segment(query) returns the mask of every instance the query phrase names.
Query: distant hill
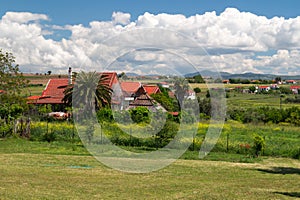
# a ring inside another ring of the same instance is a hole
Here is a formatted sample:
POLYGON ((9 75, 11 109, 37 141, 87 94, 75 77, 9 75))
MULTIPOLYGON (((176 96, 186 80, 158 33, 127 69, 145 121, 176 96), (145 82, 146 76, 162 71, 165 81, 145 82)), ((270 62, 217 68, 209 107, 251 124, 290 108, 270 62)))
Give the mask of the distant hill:
POLYGON ((272 80, 279 76, 280 78, 281 76, 282 80, 286 80, 291 79, 300 80, 300 75, 296 75, 292 76, 288 75, 283 75, 265 74, 258 74, 249 72, 240 74, 233 74, 226 72, 221 72, 218 74, 215 72, 208 70, 204 70, 200 72, 190 73, 185 75, 185 77, 192 77, 196 75, 207 76, 207 77, 218 78, 219 76, 219 74, 222 78, 223 79, 239 79, 237 78, 243 79, 256 80, 260 79, 265 80, 272 80))

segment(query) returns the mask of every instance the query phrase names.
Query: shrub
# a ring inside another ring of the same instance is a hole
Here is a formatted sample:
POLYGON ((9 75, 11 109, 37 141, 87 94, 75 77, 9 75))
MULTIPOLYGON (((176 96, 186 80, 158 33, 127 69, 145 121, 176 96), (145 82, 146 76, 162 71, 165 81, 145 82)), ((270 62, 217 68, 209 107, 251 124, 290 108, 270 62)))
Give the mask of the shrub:
POLYGON ((140 106, 135 108, 134 108, 129 111, 131 118, 135 123, 150 123, 150 114, 149 110, 145 107, 140 106))
POLYGON ((265 147, 265 140, 262 136, 256 135, 253 138, 253 144, 254 142, 253 146, 254 154, 257 158, 261 153, 262 155, 265 147))

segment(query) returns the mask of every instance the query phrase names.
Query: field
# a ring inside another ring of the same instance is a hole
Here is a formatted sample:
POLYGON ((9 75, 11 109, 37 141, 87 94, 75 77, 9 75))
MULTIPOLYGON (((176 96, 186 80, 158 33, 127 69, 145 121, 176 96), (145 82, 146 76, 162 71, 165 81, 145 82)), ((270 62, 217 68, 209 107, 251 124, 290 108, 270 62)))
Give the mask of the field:
POLYGON ((56 149, 69 149, 64 145, 58 145, 51 147, 53 144, 24 141, 17 139, 10 139, 6 141, 0 141, 0 169, 1 173, 0 180, 0 199, 125 199, 291 199, 295 197, 300 197, 300 161, 284 158, 265 158, 255 163, 238 163, 204 160, 180 160, 161 170, 146 174, 132 174, 120 172, 103 166, 92 157, 78 149, 70 153, 72 150, 60 152, 56 149))
MULTIPOLYGON (((300 127, 285 123, 275 124, 262 122, 245 124, 235 121, 229 120, 225 123, 223 131, 213 150, 203 160, 199 159, 198 152, 210 122, 203 120, 199 125, 198 132, 190 149, 175 162, 167 167, 158 171, 144 174, 125 173, 106 167, 95 159, 84 147, 74 130, 73 124, 68 122, 58 122, 32 121, 30 141, 13 136, 0 140, 0 199, 153 199, 291 199, 300 197, 300 127), (264 138, 265 146, 262 156, 255 157, 252 150, 254 134, 259 135, 264 138), (243 148, 247 145, 251 148, 243 148)), ((245 107, 243 108, 266 106, 287 108, 293 106, 300 106, 299 104, 281 104, 279 95, 253 94, 244 94, 236 92, 230 92, 227 101, 228 109, 235 107, 245 107)), ((118 136, 117 141, 122 141, 119 145, 130 144, 121 147, 131 151, 138 152, 155 151, 156 147, 142 146, 131 146, 132 137, 119 134, 114 126, 109 127, 107 135, 118 136)), ((33 85, 23 90, 24 96, 41 94, 49 78, 59 78, 55 75, 47 76, 46 75, 32 76, 27 75, 33 85)), ((202 91, 199 96, 205 96, 207 89, 205 84, 192 84, 192 87, 200 87, 202 91)), ((231 87, 242 86, 228 84, 224 87, 231 87)))

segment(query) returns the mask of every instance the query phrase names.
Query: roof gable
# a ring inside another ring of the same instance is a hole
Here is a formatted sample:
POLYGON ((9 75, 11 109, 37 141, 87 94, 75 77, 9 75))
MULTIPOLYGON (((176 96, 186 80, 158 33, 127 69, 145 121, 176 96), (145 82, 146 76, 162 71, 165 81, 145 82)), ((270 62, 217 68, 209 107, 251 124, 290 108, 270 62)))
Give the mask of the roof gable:
POLYGON ((146 85, 142 86, 144 87, 147 93, 147 94, 151 95, 152 94, 156 94, 161 92, 158 86, 154 85, 146 85))
POLYGON ((137 92, 140 87, 142 87, 141 83, 139 82, 121 82, 120 84, 122 91, 128 94, 133 94, 137 92))

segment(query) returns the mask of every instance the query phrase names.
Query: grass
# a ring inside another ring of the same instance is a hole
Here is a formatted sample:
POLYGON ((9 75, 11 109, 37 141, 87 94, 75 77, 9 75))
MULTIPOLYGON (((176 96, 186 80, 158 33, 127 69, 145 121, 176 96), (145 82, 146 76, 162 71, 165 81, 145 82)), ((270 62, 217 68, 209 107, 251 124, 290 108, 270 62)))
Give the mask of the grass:
MULTIPOLYGON (((88 155, 70 155, 35 153, 14 153, 4 152, 2 147, 0 157, 0 169, 1 173, 0 180, 0 193, 1 199, 287 199, 291 196, 299 197, 300 179, 300 165, 299 161, 289 159, 267 158, 258 163, 235 163, 218 161, 188 160, 179 160, 164 169, 154 172, 146 174, 133 174, 120 172, 106 167, 88 155)), ((2 146, 4 141, 0 141, 2 146)))

